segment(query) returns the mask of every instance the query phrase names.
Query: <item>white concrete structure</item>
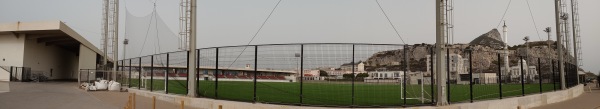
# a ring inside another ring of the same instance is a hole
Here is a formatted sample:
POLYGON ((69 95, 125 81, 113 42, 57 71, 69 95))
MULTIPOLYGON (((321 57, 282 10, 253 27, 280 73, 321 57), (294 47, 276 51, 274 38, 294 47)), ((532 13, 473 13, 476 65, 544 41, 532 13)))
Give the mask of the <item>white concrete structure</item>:
MULTIPOLYGON (((32 73, 38 73, 46 76, 50 79, 66 79, 73 80, 78 78, 78 73, 80 69, 95 69, 98 64, 98 60, 103 57, 101 51, 72 29, 60 21, 47 21, 43 22, 17 22, 4 24, 0 24, 0 66, 29 67, 32 73)), ((9 76, 8 72, 4 69, 0 69, 0 79, 7 80, 9 76)))
POLYGON ((538 75, 537 68, 536 66, 532 66, 528 65, 526 60, 521 60, 516 64, 518 65, 509 67, 510 72, 508 72, 504 71, 505 68, 503 67, 501 68, 501 72, 503 72, 503 81, 506 78, 504 76, 508 76, 511 80, 520 81, 522 71, 521 70, 521 62, 523 62, 524 76, 525 81, 532 80, 538 75))
MULTIPOLYGON (((457 54, 449 54, 449 58, 450 57, 448 64, 449 62, 450 70, 450 74, 448 79, 453 80, 457 80, 461 74, 466 74, 470 73, 468 71, 469 63, 468 59, 462 57, 461 55, 457 54)), ((431 72, 431 56, 429 55, 427 55, 427 72, 431 72)), ((432 68, 436 68, 434 64, 432 68)), ((432 62, 435 63, 435 60, 432 62)), ((446 58, 445 56, 444 59, 446 58)), ((435 56, 434 57, 435 59, 435 56)), ((435 69, 434 70, 435 72, 435 69)))
MULTIPOLYGON (((577 97, 583 93, 583 85, 578 85, 569 89, 530 95, 525 96, 481 101, 477 101, 472 103, 460 103, 437 107, 433 106, 426 106, 406 107, 406 109, 519 109, 526 109, 530 108, 568 100, 577 97)), ((180 104, 182 100, 186 106, 205 109, 220 109, 219 107, 226 109, 297 109, 301 108, 306 109, 321 109, 326 107, 324 107, 299 106, 289 105, 265 104, 261 103, 242 102, 223 100, 217 100, 209 98, 197 98, 181 96, 181 95, 166 94, 159 92, 152 92, 145 90, 139 90, 135 88, 128 88, 129 93, 134 93, 138 96, 151 97, 155 96, 157 100, 161 100, 175 104, 180 104)), ((344 108, 327 107, 333 109, 346 109, 344 108)), ((397 108, 386 108, 389 109, 399 109, 397 108)))

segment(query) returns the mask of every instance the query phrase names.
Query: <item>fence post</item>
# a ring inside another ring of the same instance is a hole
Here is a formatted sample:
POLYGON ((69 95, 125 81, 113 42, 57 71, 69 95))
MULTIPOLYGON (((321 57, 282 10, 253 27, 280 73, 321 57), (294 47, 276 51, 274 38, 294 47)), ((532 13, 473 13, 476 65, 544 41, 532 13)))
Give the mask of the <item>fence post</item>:
POLYGON ((257 88, 257 72, 258 74, 257 69, 257 53, 258 47, 257 45, 253 46, 255 47, 254 60, 254 72, 253 87, 253 102, 256 103, 257 101, 257 94, 256 96, 257 88))
POLYGON ((538 58, 538 69, 537 67, 538 73, 539 84, 540 88, 539 89, 540 93, 542 93, 542 82, 541 67, 541 60, 542 59, 538 58))
POLYGON ((169 68, 169 61, 170 57, 169 53, 165 54, 167 55, 166 58, 166 70, 164 78, 165 76, 165 81, 164 83, 165 87, 164 91, 165 89, 165 94, 168 94, 169 90, 168 89, 169 73, 170 69, 169 68))
POLYGON ((552 78, 553 90, 556 91, 556 77, 555 72, 556 74, 555 69, 555 60, 551 59, 552 61, 552 66, 551 64, 552 68, 552 78))
POLYGON ((469 55, 469 77, 470 81, 469 79, 470 99, 471 104, 473 101, 473 72, 472 63, 473 65, 472 58, 472 49, 470 48, 468 48, 467 51, 469 55))
POLYGON ((138 65, 139 67, 138 71, 139 69, 138 74, 138 89, 141 89, 141 87, 142 81, 141 83, 142 77, 141 79, 142 75, 141 77, 142 72, 141 74, 142 70, 142 62, 141 64, 142 60, 142 57, 139 57, 138 61, 139 61, 138 65))
MULTIPOLYGON (((219 65, 219 53, 218 55, 219 51, 219 48, 216 48, 216 53, 215 51, 216 56, 215 63, 215 70, 214 74, 215 78, 215 97, 217 100, 218 96, 218 73, 219 67, 218 69, 219 65)), ((256 79, 256 78, 257 77, 253 78, 256 79)))
MULTIPOLYGON (((304 81, 303 74, 303 70, 300 70, 300 105, 304 104, 303 103, 303 79, 304 81)), ((301 44, 301 48, 300 61, 300 69, 303 69, 303 64, 304 48, 304 44, 301 44)), ((319 74, 320 76, 320 71, 319 74)))
POLYGON ((522 95, 523 97, 525 93, 524 86, 524 74, 525 72, 523 68, 523 58, 524 57, 520 56, 520 61, 519 59, 520 63, 520 71, 521 69, 520 75, 521 79, 520 77, 521 81, 521 85, 522 95))
POLYGON ((9 79, 9 81, 13 81, 13 76, 12 78, 13 72, 13 66, 10 66, 9 79))
POLYGON ((354 59, 355 57, 355 44, 352 44, 352 60, 351 65, 352 63, 351 67, 352 65, 351 69, 352 67, 352 98, 351 98, 352 100, 351 107, 354 107, 355 97, 355 77, 356 79, 355 69, 354 69, 356 64, 354 59))
POLYGON ((200 74, 199 76, 200 72, 200 49, 196 49, 196 58, 197 56, 196 61, 197 59, 196 64, 196 79, 195 77, 196 81, 196 89, 197 87, 196 94, 197 92, 196 97, 200 96, 200 86, 199 88, 200 84, 199 86, 200 74))
MULTIPOLYGON (((187 83, 186 88, 186 95, 188 93, 189 87, 189 76, 192 75, 188 72, 190 71, 186 71, 189 73, 186 75, 186 85, 187 83)), ((189 63, 189 57, 190 51, 187 51, 186 54, 186 69, 189 70, 190 64, 189 66, 190 61, 189 63)))
POLYGON ((502 99, 502 78, 501 61, 502 63, 501 57, 499 52, 497 55, 498 62, 497 60, 498 70, 498 79, 497 81, 499 85, 499 98, 502 99))
POLYGON ((154 69, 154 55, 151 55, 151 61, 150 76, 151 74, 150 79, 150 92, 154 91, 153 90, 153 81, 154 71, 153 73, 154 69))
POLYGON ((402 93, 403 97, 402 95, 403 99, 403 103, 405 107, 406 105, 406 92, 407 94, 406 89, 407 89, 406 84, 406 78, 407 80, 406 76, 409 69, 408 68, 408 56, 407 52, 408 48, 407 45, 404 45, 404 50, 403 48, 404 56, 404 61, 405 65, 403 77, 402 79, 403 83, 402 82, 403 88, 403 95, 402 93))
POLYGON ((447 91, 446 96, 447 94, 447 100, 449 104, 451 100, 450 95, 451 95, 450 92, 451 92, 450 87, 450 71, 449 64, 450 60, 449 62, 450 56, 449 57, 450 49, 446 49, 446 74, 447 72, 446 78, 447 82, 446 80, 447 91))
POLYGON ((433 98, 436 96, 432 96, 435 94, 434 91, 434 76, 435 78, 433 69, 434 65, 433 67, 434 64, 433 62, 434 50, 432 49, 430 49, 430 62, 429 60, 430 66, 430 83, 431 91, 430 93, 432 94, 431 98, 432 102, 432 104, 434 104, 438 101, 434 101, 437 99, 433 98))
POLYGON ((131 64, 132 60, 130 58, 129 61, 129 65, 128 69, 129 67, 128 71, 129 69, 128 75, 129 73, 128 78, 128 83, 127 81, 128 85, 128 88, 131 88, 131 72, 132 68, 131 64))
MULTIPOLYGON (((87 69, 87 74, 88 72, 87 76, 88 80, 87 78, 89 84, 90 83, 91 83, 90 75, 91 77, 89 69, 87 69)), ((95 76, 94 77, 95 79, 95 76)))

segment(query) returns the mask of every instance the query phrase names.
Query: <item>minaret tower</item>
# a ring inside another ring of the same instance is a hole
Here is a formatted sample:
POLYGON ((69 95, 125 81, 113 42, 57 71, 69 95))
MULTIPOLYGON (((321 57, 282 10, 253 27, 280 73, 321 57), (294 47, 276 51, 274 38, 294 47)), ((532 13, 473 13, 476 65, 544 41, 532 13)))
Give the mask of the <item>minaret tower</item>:
POLYGON ((504 21, 503 30, 503 34, 504 44, 505 42, 504 47, 503 55, 504 61, 504 69, 506 70, 503 70, 507 73, 510 72, 509 69, 509 65, 508 54, 509 56, 508 48, 507 35, 508 37, 507 30, 508 32, 507 28, 508 29, 504 21))

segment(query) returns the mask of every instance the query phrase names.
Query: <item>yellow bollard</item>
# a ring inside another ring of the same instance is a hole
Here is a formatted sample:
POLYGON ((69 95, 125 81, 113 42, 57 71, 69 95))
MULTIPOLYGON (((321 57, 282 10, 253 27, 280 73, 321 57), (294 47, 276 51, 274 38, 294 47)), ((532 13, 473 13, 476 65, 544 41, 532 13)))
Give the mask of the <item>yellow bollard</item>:
POLYGON ((181 109, 184 109, 184 101, 182 99, 180 105, 181 103, 181 109))
POLYGON ((156 103, 156 98, 157 97, 153 96, 152 105, 152 109, 155 109, 156 103))
POLYGON ((136 93, 133 93, 133 100, 132 105, 132 109, 136 109, 136 98, 135 100, 136 93))

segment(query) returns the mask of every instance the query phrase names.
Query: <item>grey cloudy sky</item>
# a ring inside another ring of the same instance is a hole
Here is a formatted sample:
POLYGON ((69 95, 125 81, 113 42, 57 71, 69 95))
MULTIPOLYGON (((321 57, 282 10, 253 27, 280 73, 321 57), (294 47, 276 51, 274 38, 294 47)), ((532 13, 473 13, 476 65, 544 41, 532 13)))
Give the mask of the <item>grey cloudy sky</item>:
MULTIPOLYGON (((374 0, 283 0, 261 32, 251 44, 288 43, 318 43, 322 42, 341 43, 383 43, 402 44, 387 21, 374 0)), ((276 3, 278 0, 198 0, 198 48, 234 45, 242 45, 248 42, 276 3)), ((61 20, 65 22, 95 45, 100 46, 101 17, 102 0, 0 0, 0 23, 9 23, 19 21, 61 20)), ((435 11, 434 0, 379 0, 382 6, 407 44, 424 43, 435 43, 435 11)), ((498 24, 509 0, 455 0, 455 43, 466 43, 483 33, 495 28, 498 24)), ((555 29, 553 0, 529 0, 536 23, 537 31, 535 29, 525 0, 513 0, 505 19, 509 28, 509 44, 512 45, 524 43, 521 39, 525 36, 531 36, 531 40, 539 40, 538 32, 542 40, 546 40, 546 33, 540 31, 547 26, 555 29)), ((594 48, 600 46, 596 41, 600 41, 600 23, 599 0, 579 0, 580 6, 580 16, 584 69, 594 72, 600 71, 600 58, 596 57, 600 55, 600 51, 594 48)), ((125 16, 126 7, 134 16, 142 16, 150 14, 153 9, 153 2, 157 3, 157 12, 171 30, 178 33, 179 0, 121 0, 121 16, 125 16)), ((121 17, 121 27, 124 27, 125 18, 121 17)), ((125 28, 121 28, 121 37, 125 28)), ((556 36, 553 31, 552 36, 556 36)))

